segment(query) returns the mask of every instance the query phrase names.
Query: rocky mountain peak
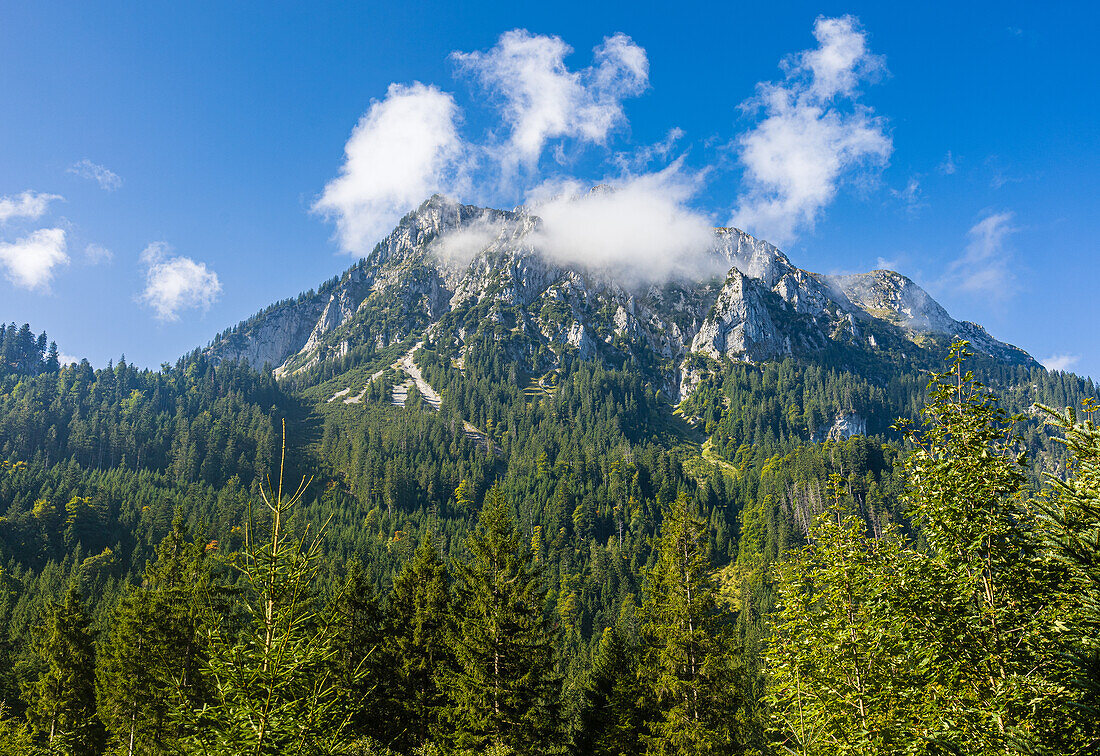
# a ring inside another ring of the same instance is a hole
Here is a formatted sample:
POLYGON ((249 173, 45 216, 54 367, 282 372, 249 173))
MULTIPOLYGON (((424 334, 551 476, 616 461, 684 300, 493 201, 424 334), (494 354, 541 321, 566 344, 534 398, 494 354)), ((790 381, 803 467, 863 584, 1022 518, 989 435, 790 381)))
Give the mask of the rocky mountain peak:
POLYGON ((555 262, 540 250, 538 216, 523 207, 510 211, 464 205, 436 194, 406 216, 367 258, 345 273, 336 284, 250 320, 216 340, 207 350, 213 359, 241 359, 278 365, 277 375, 287 376, 361 348, 377 348, 418 335, 462 349, 475 333, 489 333, 525 360, 538 353, 548 369, 571 353, 579 357, 652 366, 653 380, 671 397, 684 396, 698 380, 698 361, 688 359, 693 353, 716 359, 757 362, 791 356, 805 359, 888 350, 917 353, 930 334, 942 340, 957 336, 969 339, 977 350, 1015 364, 1035 364, 1025 352, 995 340, 975 324, 956 321, 917 284, 896 272, 881 270, 846 276, 824 276, 798 268, 775 246, 735 228, 715 228, 711 254, 725 278, 658 282, 640 286, 616 280, 614 272, 555 262))

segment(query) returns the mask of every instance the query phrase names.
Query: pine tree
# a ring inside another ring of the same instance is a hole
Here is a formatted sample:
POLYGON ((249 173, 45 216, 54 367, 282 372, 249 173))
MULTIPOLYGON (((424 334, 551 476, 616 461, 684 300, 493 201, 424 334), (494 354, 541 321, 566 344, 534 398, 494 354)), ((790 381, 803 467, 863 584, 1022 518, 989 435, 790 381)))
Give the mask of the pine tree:
POLYGON ((436 540, 429 534, 418 547, 412 559, 395 578, 389 601, 390 619, 392 626, 389 653, 396 665, 397 696, 406 730, 398 742, 406 748, 418 747, 441 738, 442 720, 446 699, 437 682, 453 665, 446 634, 450 605, 449 572, 440 559, 436 540))
POLYGON ((518 531, 510 508, 498 487, 487 492, 476 528, 465 541, 470 559, 457 563, 450 641, 457 668, 443 676, 443 686, 450 700, 448 715, 457 748, 465 753, 481 753, 492 747, 500 753, 537 754, 553 752, 561 740, 560 705, 560 681, 555 672, 554 639, 544 608, 546 593, 541 574, 518 531))
POLYGON ((662 525, 657 563, 648 575, 641 615, 645 624, 643 633, 648 649, 645 664, 659 712, 647 740, 648 754, 695 754, 732 752, 739 735, 739 714, 742 704, 729 625, 717 608, 718 584, 711 574, 707 550, 708 538, 705 524, 694 514, 692 500, 682 492, 670 506, 662 525))
POLYGON ((102 725, 97 717, 95 695, 95 649, 88 616, 79 590, 73 584, 68 590, 62 603, 54 605, 43 630, 36 640, 45 668, 35 684, 32 716, 36 729, 43 738, 50 753, 78 756, 96 754, 102 744, 102 725))

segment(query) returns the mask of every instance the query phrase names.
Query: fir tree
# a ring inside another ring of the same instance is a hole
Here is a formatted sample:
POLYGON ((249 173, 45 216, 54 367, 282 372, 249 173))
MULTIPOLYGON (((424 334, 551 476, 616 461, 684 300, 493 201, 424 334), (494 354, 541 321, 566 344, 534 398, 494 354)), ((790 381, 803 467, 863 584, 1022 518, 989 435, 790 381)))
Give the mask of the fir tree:
POLYGON ((1083 419, 1071 407, 1060 413, 1045 407, 1050 423, 1061 435, 1061 439, 1071 454, 1066 480, 1050 475, 1047 496, 1039 505, 1044 526, 1039 533, 1049 553, 1067 569, 1068 577, 1063 589, 1069 601, 1070 612, 1063 623, 1065 638, 1062 645, 1077 669, 1075 687, 1080 691, 1080 699, 1074 702, 1069 713, 1081 723, 1090 748, 1100 747, 1100 430, 1093 419, 1098 406, 1091 400, 1085 403, 1083 419))
POLYGON ((600 639, 584 689, 579 729, 575 742, 576 751, 583 754, 602 755, 641 756, 646 750, 644 737, 648 718, 652 715, 651 698, 643 683, 640 667, 641 647, 622 627, 613 626, 606 629, 600 639))
POLYGON ((394 666, 396 662, 383 646, 391 633, 390 623, 383 610, 380 600, 358 561, 354 561, 349 565, 344 586, 328 612, 332 628, 340 689, 354 707, 349 726, 357 736, 385 744, 391 743, 403 729, 403 723, 397 715, 395 699, 394 666))
POLYGON ((465 753, 481 753, 492 746, 504 753, 534 754, 551 753, 561 741, 560 704, 560 682, 555 672, 553 635, 544 610, 546 592, 541 575, 516 527, 510 507, 498 488, 492 488, 486 495, 476 528, 465 541, 470 559, 456 564, 453 619, 450 641, 457 668, 443 676, 443 684, 451 703, 448 713, 456 746, 465 753))

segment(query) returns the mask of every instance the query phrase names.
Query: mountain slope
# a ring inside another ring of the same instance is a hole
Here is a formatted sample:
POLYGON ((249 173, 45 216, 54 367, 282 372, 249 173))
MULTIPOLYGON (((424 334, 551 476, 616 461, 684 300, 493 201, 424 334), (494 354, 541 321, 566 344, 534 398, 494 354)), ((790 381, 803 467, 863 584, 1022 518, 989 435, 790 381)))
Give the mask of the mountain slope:
POLYGON ((956 321, 913 281, 890 270, 843 276, 820 275, 795 267, 778 248, 734 228, 715 229, 712 248, 702 251, 714 275, 644 284, 622 283, 633 278, 618 271, 555 263, 539 245, 540 219, 525 209, 505 211, 461 205, 435 195, 406 217, 366 258, 313 294, 276 306, 218 337, 205 351, 214 361, 244 359, 255 365, 271 362, 278 377, 293 376, 358 352, 377 350, 419 334, 456 347, 460 356, 471 333, 487 331, 534 373, 556 368, 569 355, 643 367, 670 398, 683 399, 698 381, 699 360, 687 359, 692 355, 756 363, 790 356, 850 363, 880 359, 922 364, 925 346, 941 347, 955 336, 970 340, 974 349, 1008 365, 1036 366, 1024 351, 994 339, 977 324, 956 321))

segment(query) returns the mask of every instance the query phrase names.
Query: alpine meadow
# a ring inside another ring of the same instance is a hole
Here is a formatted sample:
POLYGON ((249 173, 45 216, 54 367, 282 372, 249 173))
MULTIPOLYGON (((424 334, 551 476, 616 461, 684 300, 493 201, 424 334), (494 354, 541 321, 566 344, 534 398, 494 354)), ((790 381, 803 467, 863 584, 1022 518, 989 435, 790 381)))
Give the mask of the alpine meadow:
POLYGON ((198 7, 89 8, 52 0, 41 8, 0 10, 0 100, 13 115, 73 107, 58 124, 0 127, 0 297, 0 751, 13 756, 305 756, 1076 755, 1100 754, 1100 386, 1096 385, 1095 279, 1095 106, 1082 91, 1041 92, 1058 127, 1016 107, 1009 70, 983 66, 980 86, 950 79, 949 60, 1039 55, 1057 29, 1063 56, 1076 56, 1092 10, 1039 19, 1026 7, 952 16, 950 25, 871 7, 829 17, 814 9, 679 8, 675 15, 724 19, 728 46, 654 8, 465 8, 429 3, 374 8, 198 7), (931 97, 943 97, 935 127, 898 98, 931 97), (1080 155, 1027 141, 1047 128, 1080 155))

